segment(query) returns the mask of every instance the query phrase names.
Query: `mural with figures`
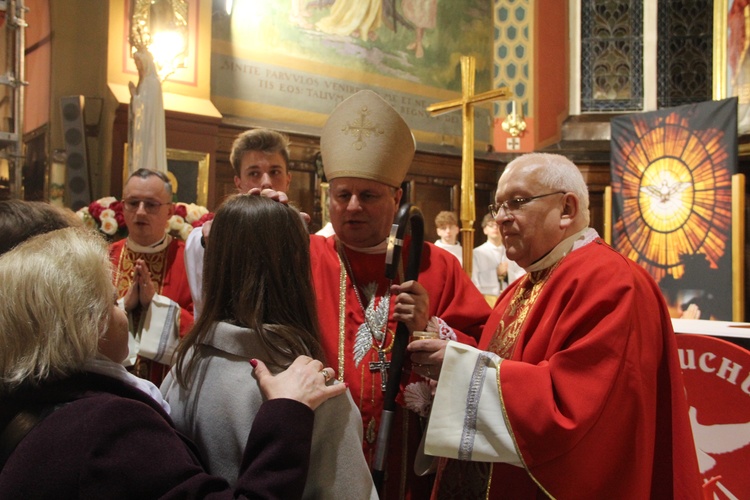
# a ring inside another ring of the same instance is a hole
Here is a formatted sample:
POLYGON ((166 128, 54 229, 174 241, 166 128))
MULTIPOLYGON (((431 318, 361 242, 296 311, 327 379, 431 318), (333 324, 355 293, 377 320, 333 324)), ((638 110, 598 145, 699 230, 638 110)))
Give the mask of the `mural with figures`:
MULTIPOLYGON (((475 90, 479 92, 490 90, 492 83, 492 58, 493 20, 491 3, 472 0, 460 4, 435 0, 336 0, 269 2, 234 1, 228 14, 225 1, 213 0, 212 99, 223 115, 246 117, 259 124, 287 123, 318 129, 335 105, 356 91, 367 88, 377 91, 401 113, 414 131, 417 140, 441 144, 461 137, 461 118, 459 114, 447 114, 433 119, 425 109, 429 104, 457 97, 461 90, 459 59, 462 55, 475 56, 477 68, 475 90)), ((491 141, 491 108, 477 108, 476 140, 491 141)))

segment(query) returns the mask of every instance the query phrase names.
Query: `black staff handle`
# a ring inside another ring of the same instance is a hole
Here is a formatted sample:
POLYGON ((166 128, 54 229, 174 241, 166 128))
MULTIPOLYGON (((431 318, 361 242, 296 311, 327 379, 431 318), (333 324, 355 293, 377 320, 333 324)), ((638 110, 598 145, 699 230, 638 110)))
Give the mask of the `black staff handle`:
MULTIPOLYGON (((380 426, 378 434, 372 474, 374 483, 379 493, 382 493, 385 467, 385 458, 388 447, 391 426, 397 405, 395 401, 399 391, 401 376, 409 335, 408 327, 402 322, 398 322, 393 342, 393 346, 385 394, 380 426)), ((397 271, 407 227, 410 227, 411 239, 407 267, 404 278, 408 281, 417 279, 421 262, 421 256, 424 239, 424 220, 421 212, 417 207, 410 204, 403 204, 396 215, 389 238, 386 259, 386 278, 394 279, 397 271)))

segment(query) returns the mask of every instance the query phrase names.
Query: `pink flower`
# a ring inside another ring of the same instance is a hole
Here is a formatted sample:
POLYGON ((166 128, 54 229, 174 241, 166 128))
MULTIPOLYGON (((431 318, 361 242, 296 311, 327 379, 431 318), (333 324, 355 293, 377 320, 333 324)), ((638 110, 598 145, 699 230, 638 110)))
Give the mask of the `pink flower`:
POLYGON ((123 211, 123 206, 122 201, 117 200, 115 201, 109 205, 110 210, 111 209, 117 213, 122 213, 123 211))
POLYGON ((126 228, 126 225, 123 212, 121 210, 119 211, 115 210, 115 215, 114 217, 117 222, 119 228, 121 229, 126 228))
POLYGON ((100 219, 102 220, 106 218, 109 218, 114 219, 115 217, 115 212, 108 208, 103 210, 100 214, 100 219))
POLYGON ((404 399, 405 407, 423 417, 428 417, 431 409, 433 395, 430 383, 425 381, 417 381, 406 386, 404 390, 404 399))
POLYGON ((96 220, 91 217, 88 210, 88 207, 83 207, 77 211, 76 214, 83 222, 86 227, 93 230, 97 230, 98 228, 96 220))
POLYGON ((204 214, 208 213, 208 210, 204 207, 192 203, 187 206, 187 214, 185 218, 187 222, 191 224, 200 219, 204 214))
POLYGON ((188 236, 189 236, 192 229, 193 229, 191 225, 187 224, 185 224, 180 228, 179 232, 179 236, 183 241, 187 241, 188 236))
POLYGON ((111 196, 109 197, 100 198, 97 202, 98 203, 105 208, 111 208, 112 203, 116 202, 118 200, 114 197, 111 196))
POLYGON ((177 214, 171 216, 168 222, 170 231, 175 231, 179 232, 181 228, 185 225, 185 221, 183 217, 177 214))

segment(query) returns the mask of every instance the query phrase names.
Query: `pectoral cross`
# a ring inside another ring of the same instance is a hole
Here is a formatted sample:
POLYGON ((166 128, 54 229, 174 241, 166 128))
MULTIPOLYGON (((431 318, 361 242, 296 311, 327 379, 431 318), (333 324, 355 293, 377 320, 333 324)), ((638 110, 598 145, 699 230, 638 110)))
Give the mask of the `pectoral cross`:
POLYGON ((379 361, 369 363, 369 370, 372 372, 380 371, 381 379, 381 388, 384 393, 386 391, 388 374, 387 372, 390 366, 390 362, 386 361, 386 354, 384 350, 380 349, 377 350, 379 361))
POLYGON ((510 97, 512 94, 507 87, 502 87, 474 95, 475 69, 475 58, 468 56, 461 56, 462 98, 433 104, 425 109, 434 116, 461 108, 462 112, 463 135, 461 187, 461 202, 460 211, 464 270, 470 277, 472 273, 472 263, 474 243, 474 230, 473 225, 476 219, 474 179, 474 119, 473 104, 510 97))

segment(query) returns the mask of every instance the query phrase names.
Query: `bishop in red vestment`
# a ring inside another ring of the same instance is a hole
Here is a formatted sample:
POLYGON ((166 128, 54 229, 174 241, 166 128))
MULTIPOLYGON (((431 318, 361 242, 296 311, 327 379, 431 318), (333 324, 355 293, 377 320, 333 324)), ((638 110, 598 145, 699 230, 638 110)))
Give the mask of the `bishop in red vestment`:
MULTIPOLYGON (((311 235, 311 246, 313 277, 317 290, 327 292, 318 294, 318 312, 322 333, 321 341, 328 361, 336 370, 340 379, 346 381, 362 415, 364 434, 363 450, 369 463, 373 461, 383 405, 382 375, 379 351, 383 350, 386 363, 390 360, 393 337, 397 324, 393 318, 394 300, 389 299, 387 311, 380 305, 389 287, 389 283, 385 276, 385 253, 367 254, 338 245, 352 267, 347 269, 346 260, 342 267, 336 237, 325 238, 311 235), (374 316, 381 315, 387 318, 387 333, 382 343, 364 341, 371 332, 366 328, 365 313, 370 303, 368 315, 374 316), (374 291, 376 297, 373 301, 367 290, 374 291), (356 282, 363 307, 354 288, 356 282), (342 268, 345 277, 341 282, 342 268), (369 348, 360 347, 364 342, 369 348), (344 310, 342 322, 341 306, 344 310)), ((443 331, 451 331, 459 342, 475 345, 489 309, 481 295, 453 256, 426 242, 422 254, 422 264, 418 280, 430 297, 429 316, 440 318, 443 331), (467 298, 467 301, 453 300, 457 297, 467 298)), ((403 497, 408 484, 426 494, 430 491, 431 477, 419 478, 413 472, 415 454, 422 436, 424 420, 419 414, 405 408, 397 413, 391 431, 387 468, 391 475, 403 476, 398 483, 389 482, 388 498, 403 497)), ((426 384, 422 377, 405 374, 401 386, 403 391, 411 384, 426 384)), ((404 267, 407 255, 402 255, 404 267)), ((412 498, 421 497, 413 492, 412 498)), ((418 390, 416 385, 408 390, 418 390)))
POLYGON ((440 341, 417 341, 408 346, 414 363, 434 363, 432 373, 439 371, 439 381, 428 428, 425 452, 443 457, 434 494, 435 498, 625 498, 701 498, 701 488, 676 344, 667 307, 656 283, 642 268, 605 244, 588 225, 588 192, 580 172, 569 160, 557 155, 530 154, 512 161, 499 180, 495 207, 509 256, 529 272, 503 292, 482 334, 478 349, 440 341))
MULTIPOLYGON (((323 347, 329 364, 337 370, 337 377, 347 383, 362 416, 364 431, 363 451, 372 465, 383 406, 384 386, 397 320, 406 323, 410 330, 424 330, 429 323, 443 337, 474 345, 491 310, 453 255, 428 243, 424 244, 418 281, 403 283, 403 272, 391 283, 385 276, 386 241, 402 195, 400 187, 414 155, 414 141, 410 129, 395 110, 374 92, 362 91, 342 102, 329 117, 321 136, 321 152, 326 176, 330 184, 329 209, 335 235, 328 238, 311 235, 311 257, 323 347)), ((423 394, 429 404, 430 387, 426 380, 412 373, 407 362, 401 382, 400 407, 392 424, 386 459, 385 481, 382 498, 429 498, 434 475, 417 476, 414 471, 415 458, 423 432, 423 423, 430 407, 408 403, 423 394)), ((407 254, 404 250, 402 268, 406 265, 407 254)))

